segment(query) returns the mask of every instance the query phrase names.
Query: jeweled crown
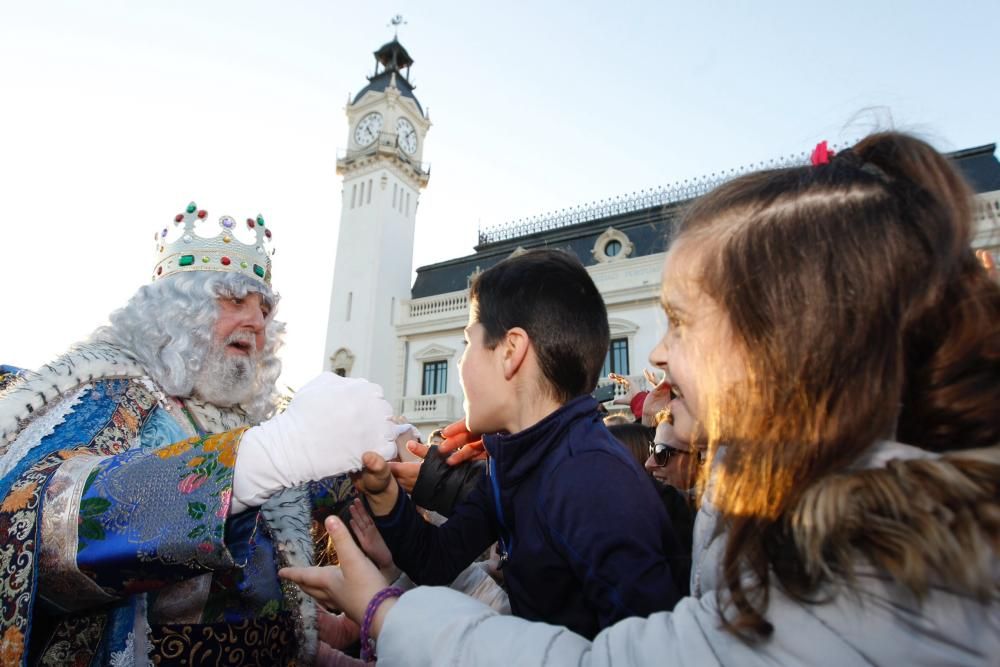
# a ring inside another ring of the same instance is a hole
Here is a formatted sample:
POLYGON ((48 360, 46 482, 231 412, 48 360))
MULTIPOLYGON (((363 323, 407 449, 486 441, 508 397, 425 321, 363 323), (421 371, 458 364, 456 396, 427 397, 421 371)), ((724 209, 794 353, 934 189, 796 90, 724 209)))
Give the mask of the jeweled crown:
POLYGON ((273 252, 270 246, 272 232, 265 227, 265 221, 261 215, 246 220, 245 226, 255 237, 254 243, 245 243, 237 237, 238 223, 233 217, 226 215, 219 218, 217 224, 219 231, 213 236, 202 235, 215 230, 207 220, 208 213, 191 201, 183 213, 175 215, 173 222, 154 234, 157 261, 153 271, 152 280, 158 280, 173 274, 190 271, 215 271, 240 273, 269 285, 271 281, 271 256, 273 252), (196 233, 196 223, 203 234, 196 233))

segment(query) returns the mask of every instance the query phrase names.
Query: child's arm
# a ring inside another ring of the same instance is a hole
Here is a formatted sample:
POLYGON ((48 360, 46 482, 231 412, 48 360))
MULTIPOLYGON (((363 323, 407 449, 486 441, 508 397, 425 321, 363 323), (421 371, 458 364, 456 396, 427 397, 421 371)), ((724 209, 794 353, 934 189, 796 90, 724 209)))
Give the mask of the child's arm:
POLYGON ((392 554, 393 561, 416 583, 427 585, 447 585, 498 537, 490 506, 485 472, 480 483, 464 502, 457 506, 450 519, 438 528, 424 521, 407 495, 401 492, 383 460, 372 460, 367 453, 364 459, 366 470, 358 480, 358 485, 370 507, 375 523, 392 554))

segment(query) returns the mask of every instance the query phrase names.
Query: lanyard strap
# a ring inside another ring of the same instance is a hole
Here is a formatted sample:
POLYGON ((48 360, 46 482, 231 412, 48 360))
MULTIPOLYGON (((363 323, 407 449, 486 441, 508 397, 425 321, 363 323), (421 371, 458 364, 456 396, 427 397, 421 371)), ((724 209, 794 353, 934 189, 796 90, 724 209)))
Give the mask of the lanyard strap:
POLYGON ((489 469, 491 482, 498 522, 500 528, 499 541, 501 550, 498 569, 502 569, 509 560, 512 554, 513 540, 505 524, 504 516, 500 498, 500 492, 494 459, 490 456, 489 461, 489 469))

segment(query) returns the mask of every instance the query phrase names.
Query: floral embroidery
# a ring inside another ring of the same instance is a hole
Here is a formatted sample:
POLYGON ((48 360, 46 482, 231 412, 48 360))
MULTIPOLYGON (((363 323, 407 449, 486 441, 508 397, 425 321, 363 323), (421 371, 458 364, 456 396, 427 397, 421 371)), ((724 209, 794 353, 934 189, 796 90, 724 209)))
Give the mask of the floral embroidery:
POLYGON ((124 579, 132 592, 155 589, 204 572, 233 566, 232 557, 224 543, 225 526, 230 503, 233 466, 227 464, 228 457, 235 458, 243 428, 231 432, 187 439, 155 449, 138 448, 99 464, 86 484, 80 505, 78 568, 106 591, 119 591, 124 579))
POLYGON ((227 488, 220 494, 220 506, 216 513, 216 518, 227 518, 231 504, 232 488, 227 488))
POLYGON ((162 459, 173 458, 178 456, 190 450, 193 444, 197 443, 201 439, 197 437, 193 437, 186 440, 175 443, 159 449, 155 451, 156 456, 162 459))
POLYGON ((28 485, 14 488, 0 506, 0 511, 13 513, 27 508, 34 497, 37 490, 37 483, 30 483, 28 485))
POLYGON ((209 478, 205 475, 194 473, 192 473, 180 481, 178 485, 178 491, 183 494, 189 494, 201 487, 209 478))

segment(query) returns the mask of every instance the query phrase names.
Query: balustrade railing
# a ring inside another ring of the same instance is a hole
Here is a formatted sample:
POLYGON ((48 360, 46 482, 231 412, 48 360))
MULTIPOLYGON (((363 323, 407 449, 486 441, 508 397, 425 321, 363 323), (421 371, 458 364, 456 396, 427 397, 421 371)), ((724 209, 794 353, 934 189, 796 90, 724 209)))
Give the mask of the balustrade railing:
POLYGON ((452 410, 455 399, 451 394, 437 394, 435 395, 425 395, 406 397, 402 399, 401 414, 411 421, 453 420, 452 410))
POLYGON ((458 313, 467 311, 469 303, 468 292, 463 292, 439 296, 412 300, 405 304, 409 318, 416 318, 431 315, 438 315, 451 312, 458 313))

